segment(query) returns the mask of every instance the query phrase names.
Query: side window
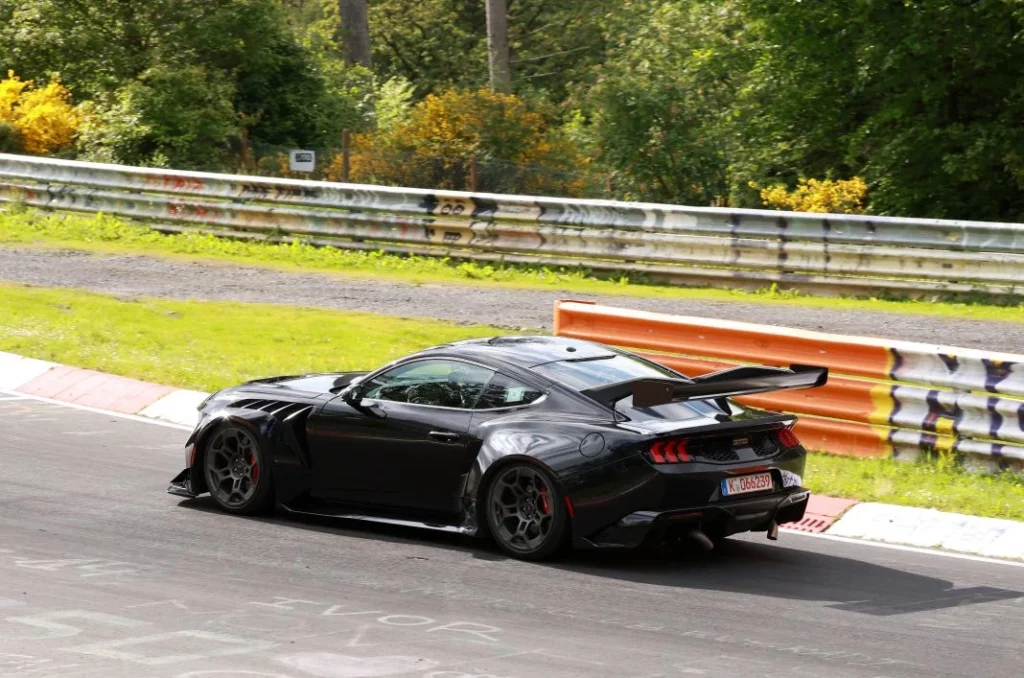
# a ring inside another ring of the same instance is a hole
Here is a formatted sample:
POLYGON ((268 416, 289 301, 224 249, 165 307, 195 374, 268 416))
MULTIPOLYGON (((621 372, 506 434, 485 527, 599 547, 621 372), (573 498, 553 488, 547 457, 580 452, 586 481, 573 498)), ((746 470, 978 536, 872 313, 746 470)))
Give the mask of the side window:
POLYGON ((523 384, 501 374, 495 374, 491 380, 484 389, 477 404, 475 409, 489 409, 529 404, 542 396, 543 392, 523 384))
POLYGON ((453 408, 472 408, 484 387, 495 373, 491 370, 463 362, 437 359, 417 361, 398 366, 365 383, 362 393, 365 398, 453 408))

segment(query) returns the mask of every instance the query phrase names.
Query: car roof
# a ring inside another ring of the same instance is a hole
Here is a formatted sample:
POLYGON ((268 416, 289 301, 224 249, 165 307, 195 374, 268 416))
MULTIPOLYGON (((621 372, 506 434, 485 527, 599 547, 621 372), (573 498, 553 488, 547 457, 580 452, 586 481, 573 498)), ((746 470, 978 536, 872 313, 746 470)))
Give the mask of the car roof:
POLYGON ((434 352, 439 352, 466 357, 491 358, 528 369, 548 363, 566 360, 581 360, 616 355, 615 351, 604 345, 581 340, 561 337, 512 335, 459 341, 427 349, 416 355, 428 355, 434 352))

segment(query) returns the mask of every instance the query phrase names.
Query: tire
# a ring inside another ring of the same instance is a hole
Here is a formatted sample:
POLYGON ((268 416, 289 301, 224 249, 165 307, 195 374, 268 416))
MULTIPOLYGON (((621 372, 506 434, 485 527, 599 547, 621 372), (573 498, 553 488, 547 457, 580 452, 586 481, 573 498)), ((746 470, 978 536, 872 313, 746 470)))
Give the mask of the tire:
POLYGON ((536 561, 551 558, 565 546, 569 532, 567 511, 562 495, 550 474, 545 470, 533 464, 518 462, 500 468, 488 486, 484 506, 488 529, 493 539, 504 552, 517 559, 536 561))
POLYGON ((246 427, 235 424, 224 424, 210 433, 204 451, 202 463, 203 475, 208 491, 221 509, 227 512, 240 515, 255 515, 268 512, 273 506, 272 476, 270 455, 255 433, 246 427))

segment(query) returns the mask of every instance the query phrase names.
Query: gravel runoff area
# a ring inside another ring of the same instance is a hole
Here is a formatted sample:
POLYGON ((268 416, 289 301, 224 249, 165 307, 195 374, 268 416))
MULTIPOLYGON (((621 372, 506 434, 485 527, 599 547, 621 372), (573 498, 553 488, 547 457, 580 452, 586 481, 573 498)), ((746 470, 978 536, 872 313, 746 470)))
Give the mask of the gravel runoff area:
POLYGON ((380 313, 408 317, 427 317, 462 323, 482 323, 506 328, 550 330, 553 302, 560 298, 582 298, 616 306, 660 312, 736 320, 844 334, 862 335, 1017 352, 1024 346, 1024 324, 896 313, 841 310, 784 304, 588 295, 566 291, 519 289, 450 284, 412 284, 388 280, 352 279, 325 273, 292 273, 254 266, 172 260, 149 256, 92 254, 78 251, 0 248, 0 280, 40 286, 71 287, 128 298, 148 296, 166 298, 267 303, 380 313))

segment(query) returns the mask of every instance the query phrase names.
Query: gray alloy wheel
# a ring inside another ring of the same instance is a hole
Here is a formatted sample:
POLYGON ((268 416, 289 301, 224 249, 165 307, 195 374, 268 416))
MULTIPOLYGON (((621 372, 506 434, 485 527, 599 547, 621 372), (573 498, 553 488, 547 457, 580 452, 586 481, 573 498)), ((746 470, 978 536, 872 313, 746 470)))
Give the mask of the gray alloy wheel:
POLYGON ((500 470, 489 487, 486 503, 487 520, 491 533, 501 548, 514 557, 533 560, 550 557, 564 544, 567 524, 566 510, 563 506, 557 488, 544 471, 530 464, 518 463, 500 470))
POLYGON ((259 512, 268 507, 270 478, 269 469, 264 468, 260 448, 252 433, 241 427, 233 425, 224 425, 215 431, 206 446, 203 463, 207 488, 217 504, 229 512, 250 514, 259 512))

